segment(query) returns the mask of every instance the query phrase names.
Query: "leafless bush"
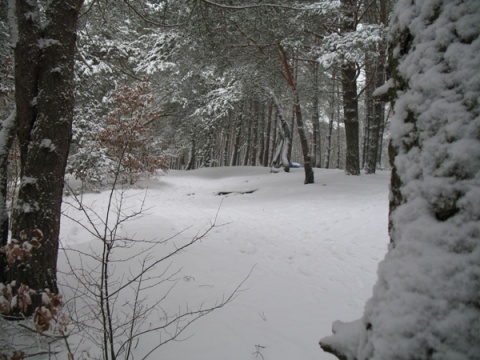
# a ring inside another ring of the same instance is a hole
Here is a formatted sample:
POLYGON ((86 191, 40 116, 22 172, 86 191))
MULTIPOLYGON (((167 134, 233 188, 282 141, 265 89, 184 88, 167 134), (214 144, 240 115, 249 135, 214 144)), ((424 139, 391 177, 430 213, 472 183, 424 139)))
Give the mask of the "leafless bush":
POLYGON ((125 205, 128 199, 127 192, 117 184, 121 174, 117 171, 117 176, 109 192, 108 201, 104 214, 96 211, 93 207, 89 207, 72 193, 69 204, 81 212, 83 220, 65 212, 64 215, 85 229, 95 241, 91 242, 88 250, 63 248, 68 264, 68 271, 63 274, 65 283, 61 286, 69 292, 67 305, 71 312, 71 321, 83 337, 80 341, 87 341, 102 350, 101 359, 106 360, 121 358, 132 359, 134 350, 146 335, 155 333, 158 340, 153 344, 142 343, 142 359, 146 359, 161 346, 176 339, 195 321, 233 301, 248 276, 236 288, 213 303, 192 308, 187 304, 180 304, 174 313, 165 309, 165 302, 180 279, 180 270, 174 269, 172 262, 175 257, 206 237, 216 226, 216 217, 206 230, 187 240, 178 239, 178 235, 162 240, 146 240, 122 235, 120 229, 125 223, 141 217, 145 212, 145 196, 135 209, 125 205), (158 289, 158 296, 154 299, 149 299, 145 291, 152 288, 158 289), (127 268, 126 264, 136 264, 135 268, 127 268))

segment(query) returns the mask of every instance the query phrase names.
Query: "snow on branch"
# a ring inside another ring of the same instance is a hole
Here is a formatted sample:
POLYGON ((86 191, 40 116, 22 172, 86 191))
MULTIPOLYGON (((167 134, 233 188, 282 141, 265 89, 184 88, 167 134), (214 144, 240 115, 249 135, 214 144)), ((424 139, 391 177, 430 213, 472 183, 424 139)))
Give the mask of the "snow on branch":
POLYGON ((364 25, 356 31, 344 33, 345 34, 332 33, 324 38, 321 50, 321 54, 318 60, 322 66, 327 67, 335 65, 341 65, 351 63, 362 63, 366 53, 371 52, 376 55, 375 49, 385 38, 385 34, 386 28, 382 25, 364 25))

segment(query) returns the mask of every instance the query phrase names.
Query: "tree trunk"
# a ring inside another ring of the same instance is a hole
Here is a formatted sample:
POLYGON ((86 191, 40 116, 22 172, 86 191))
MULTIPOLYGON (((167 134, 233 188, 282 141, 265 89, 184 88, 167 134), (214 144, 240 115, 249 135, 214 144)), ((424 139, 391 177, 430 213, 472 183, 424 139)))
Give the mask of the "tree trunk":
POLYGON ((342 67, 342 84, 343 92, 344 114, 344 118, 346 142, 346 155, 345 170, 348 175, 360 175, 359 136, 358 106, 357 89, 356 79, 357 75, 357 71, 354 64, 349 64, 342 67))
POLYGON ((191 170, 195 169, 196 165, 196 145, 195 136, 193 133, 191 136, 190 148, 189 155, 189 159, 185 170, 191 170))
POLYGON ((320 126, 319 103, 319 98, 318 71, 318 64, 316 61, 313 67, 314 87, 312 103, 313 105, 312 119, 313 129, 313 146, 312 153, 313 155, 312 162, 316 168, 322 168, 322 152, 321 131, 320 126))
POLYGON ((72 0, 52 1, 48 3, 45 14, 46 22, 42 26, 37 1, 16 0, 15 4, 19 39, 15 51, 15 76, 18 134, 21 150, 21 181, 17 202, 13 209, 12 237, 17 237, 22 230, 30 232, 37 228, 43 232, 42 247, 34 251, 32 259, 26 264, 16 263, 7 268, 7 280, 28 284, 32 289, 40 290, 48 288, 56 293, 56 266, 60 225, 60 216, 65 168, 71 139, 74 99, 73 73, 77 20, 83 0, 72 0))
POLYGON ((260 147, 259 149, 258 156, 258 165, 264 166, 263 165, 265 153, 265 147, 266 131, 265 127, 266 125, 265 120, 266 122, 265 115, 265 109, 266 108, 262 107, 260 116, 259 120, 259 124, 258 143, 260 147))
POLYGON ((373 174, 375 171, 376 159, 376 148, 375 141, 377 140, 374 133, 375 123, 374 125, 375 111, 373 94, 375 85, 374 80, 375 76, 374 71, 375 73, 374 65, 370 56, 366 56, 365 67, 366 83, 367 81, 365 92, 365 127, 363 145, 362 162, 362 166, 367 174, 373 174), (374 161, 374 169, 371 168, 372 162, 372 156, 374 161), (375 154, 373 154, 374 150, 375 154))
POLYGON ((314 183, 314 174, 311 160, 309 152, 309 148, 304 126, 302 115, 300 101, 297 93, 295 100, 295 105, 297 124, 297 128, 301 144, 302 151, 304 163, 305 177, 304 184, 310 184, 314 183))
POLYGON ((255 166, 257 165, 257 158, 258 142, 259 120, 260 116, 259 113, 259 109, 258 102, 254 100, 253 105, 253 123, 251 127, 252 131, 251 152, 251 154, 250 165, 255 166))
MULTIPOLYGON (((377 163, 376 167, 381 168, 383 142, 383 138, 386 124, 386 116, 385 114, 386 110, 385 101, 381 98, 375 97, 375 103, 376 113, 379 117, 378 121, 379 127, 379 131, 377 145, 377 163)), ((380 49, 378 69, 376 75, 376 89, 385 84, 386 79, 387 45, 385 40, 385 43, 380 49)), ((388 24, 388 17, 389 13, 387 5, 384 1, 379 1, 377 5, 379 9, 379 22, 385 26, 389 25, 388 24)))
POLYGON ((224 166, 228 166, 228 158, 230 143, 230 134, 231 132, 229 127, 224 133, 225 140, 225 144, 223 148, 222 165, 224 166))
POLYGON ((265 148, 263 160, 263 166, 267 167, 268 165, 269 167, 270 144, 271 140, 274 140, 271 136, 271 131, 273 118, 272 117, 273 109, 273 105, 271 101, 268 106, 267 125, 265 140, 265 148))
POLYGON ((383 142, 384 134, 386 125, 388 122, 388 118, 390 111, 386 114, 385 108, 385 104, 383 102, 382 110, 383 108, 379 137, 378 151, 377 158, 377 166, 378 168, 382 168, 382 159, 384 143, 383 142))
POLYGON ((314 174, 311 159, 309 152, 309 147, 303 121, 300 101, 292 71, 288 63, 287 56, 286 52, 281 45, 277 43, 277 48, 281 57, 284 68, 286 75, 287 81, 292 91, 294 98, 294 103, 295 115, 297 122, 297 129, 301 144, 304 164, 305 177, 304 184, 309 184, 314 183, 314 174))
POLYGON ((325 168, 329 169, 330 167, 331 154, 332 146, 332 136, 334 120, 334 113, 332 112, 331 116, 330 116, 328 128, 327 138, 326 159, 325 168))
MULTIPOLYGON (((368 72, 371 74, 366 77, 371 79, 372 86, 369 86, 367 93, 368 109, 371 114, 369 118, 370 121, 368 145, 368 152, 366 156, 365 171, 366 174, 374 174, 376 170, 379 158, 379 149, 381 149, 383 131, 385 107, 383 100, 373 96, 374 90, 385 84, 385 67, 386 51, 385 44, 380 44, 376 52, 376 56, 369 62, 365 63, 369 65, 368 72)), ((380 1, 377 20, 375 22, 385 25, 387 25, 387 13, 385 1, 380 1)))
POLYGON ((233 152, 232 154, 230 166, 238 166, 240 149, 241 131, 241 119, 242 115, 241 114, 237 120, 237 124, 235 127, 235 134, 233 148, 233 152))
POLYGON ((340 117, 338 111, 337 112, 337 164, 336 168, 339 169, 341 168, 341 138, 340 121, 340 117))
POLYGON ((295 105, 293 102, 292 106, 290 122, 290 129, 292 129, 291 137, 288 149, 287 158, 288 156, 289 161, 292 161, 293 146, 295 138, 295 131, 294 133, 295 125, 295 105))
MULTIPOLYGON (((360 175, 359 131, 358 106, 357 81, 357 69, 355 63, 350 62, 344 64, 341 71, 342 77, 342 82, 344 117, 346 144, 346 149, 345 172, 349 175, 360 175)), ((342 31, 346 33, 351 32, 356 30, 356 26, 355 13, 357 4, 355 0, 340 0, 345 14, 345 18, 342 31)))
POLYGON ((252 131, 251 124, 252 122, 251 113, 249 117, 248 115, 248 120, 246 126, 247 137, 245 147, 245 151, 242 165, 244 166, 248 166, 249 164, 251 147, 252 131))
POLYGON ((211 129, 208 129, 205 138, 205 142, 202 151, 203 155, 202 164, 205 167, 213 167, 215 164, 214 154, 214 150, 216 147, 215 135, 211 129))
POLYGON ((276 98, 273 98, 273 102, 276 109, 277 115, 280 122, 280 128, 278 134, 282 137, 281 141, 282 145, 281 158, 281 163, 283 166, 285 172, 290 172, 290 158, 288 158, 288 154, 291 140, 292 136, 292 132, 286 119, 285 118, 276 98))
MULTIPOLYGON (((0 237, 1 235, 0 243, 0 247, 7 245, 9 229, 9 217, 7 205, 7 178, 8 156, 15 136, 16 124, 16 111, 14 110, 7 119, 6 119, 1 123, 0 136, 0 156, 0 237)), ((7 282, 6 274, 4 270, 7 265, 6 260, 3 253, 0 253, 0 283, 4 283, 7 282)))
MULTIPOLYGON (((273 134, 271 144, 272 142, 271 150, 271 154, 270 158, 269 165, 273 166, 274 157, 275 151, 275 145, 277 144, 278 128, 278 123, 279 119, 278 112, 279 111, 275 110, 275 114, 272 119, 273 122, 274 120, 273 129, 273 134)), ((273 107, 274 103, 272 100, 272 105, 273 107)))

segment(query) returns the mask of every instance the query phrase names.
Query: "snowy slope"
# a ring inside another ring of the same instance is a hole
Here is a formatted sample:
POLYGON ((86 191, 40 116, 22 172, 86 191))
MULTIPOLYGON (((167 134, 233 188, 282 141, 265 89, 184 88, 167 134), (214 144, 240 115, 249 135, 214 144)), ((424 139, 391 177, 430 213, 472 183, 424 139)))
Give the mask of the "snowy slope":
MULTIPOLYGON (((174 241, 186 240, 207 229, 217 215, 216 226, 207 237, 171 261, 171 269, 182 269, 178 276, 179 282, 162 306, 167 311, 188 305, 192 308, 214 302, 230 292, 252 271, 235 300, 223 308, 195 322, 181 337, 187 341, 167 343, 150 358, 173 360, 237 360, 260 359, 270 360, 317 359, 334 359, 319 348, 317 340, 331 332, 331 323, 338 319, 347 320, 360 317, 375 280, 377 265, 387 251, 388 171, 371 176, 350 177, 338 170, 315 169, 316 185, 303 185, 303 169, 295 169, 290 173, 270 174, 269 169, 257 167, 203 169, 188 172, 171 171, 167 175, 139 183, 136 188, 127 191, 126 207, 138 205, 145 196, 145 216, 123 225, 120 232, 141 239, 164 239, 181 232, 174 241), (219 192, 233 192, 227 195, 218 195, 219 192)), ((62 225, 62 240, 64 247, 87 252, 97 248, 98 242, 78 224, 64 217, 62 225)), ((108 192, 85 194, 82 201, 100 213, 105 212, 108 192)), ((144 355, 159 338, 148 334, 137 346, 136 356, 144 355)), ((92 357, 99 351, 85 339, 76 351, 87 350, 92 357)), ((77 219, 83 219, 79 211, 65 203, 65 212, 77 219)), ((147 289, 149 299, 162 296, 160 288, 147 289)), ((70 273, 63 252, 59 268, 70 273)), ((139 266, 133 262, 119 265, 119 271, 139 266)), ((68 250, 70 261, 75 262, 72 250, 68 250)), ((63 286, 67 297, 72 294, 68 287, 63 286)), ((71 284, 71 275, 62 282, 71 284)))

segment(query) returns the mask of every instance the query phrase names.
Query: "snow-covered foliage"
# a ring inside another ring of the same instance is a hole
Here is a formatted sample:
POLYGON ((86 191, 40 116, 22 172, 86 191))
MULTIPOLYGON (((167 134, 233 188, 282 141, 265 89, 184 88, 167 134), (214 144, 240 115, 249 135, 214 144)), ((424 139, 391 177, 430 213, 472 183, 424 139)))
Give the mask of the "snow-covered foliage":
POLYGON ((103 37, 99 35, 91 35, 83 30, 78 32, 78 43, 82 45, 78 47, 79 58, 76 61, 76 76, 78 82, 78 77, 92 76, 101 73, 112 73, 112 65, 105 60, 109 54, 110 56, 113 49, 118 49, 119 43, 118 41, 107 40, 103 37))
POLYGON ((306 4, 300 3, 295 5, 297 9, 307 10, 312 12, 316 14, 325 15, 329 15, 334 12, 336 12, 340 9, 341 5, 341 0, 323 0, 321 1, 317 1, 311 4, 306 4))
MULTIPOLYGON (((76 178, 81 180, 86 187, 96 189, 100 187, 114 167, 114 165, 106 155, 107 149, 100 144, 98 140, 99 134, 104 127, 104 115, 108 108, 108 104, 97 101, 87 96, 90 103, 83 106, 79 105, 76 110, 72 128, 72 141, 69 158, 67 164, 66 173, 71 174, 76 178)), ((88 95, 84 92, 83 96, 88 95)))
POLYGON ((204 106, 196 108, 191 116, 198 117, 211 120, 208 122, 211 122, 226 117, 233 108, 234 104, 241 100, 242 96, 242 86, 240 82, 229 74, 218 74, 213 70, 216 70, 212 67, 202 72, 201 76, 203 80, 206 91, 201 96, 201 102, 204 106))
POLYGON ((341 33, 332 33, 324 38, 321 50, 321 54, 318 60, 324 67, 329 67, 333 65, 339 65, 351 63, 362 63, 365 57, 365 54, 371 52, 375 54, 376 48, 384 39, 385 33, 385 29, 382 25, 374 24, 367 24, 359 27, 356 31, 341 33))
POLYGON ((134 45, 136 46, 136 56, 131 57, 130 60, 136 64, 134 70, 139 73, 145 73, 149 75, 158 72, 162 72, 166 70, 175 70, 177 66, 172 57, 180 46, 179 43, 182 39, 180 34, 176 32, 164 32, 154 31, 150 34, 140 36, 134 45))
POLYGON ((0 96, 3 102, 2 106, 0 106, 0 117, 5 118, 11 110, 13 102, 14 83, 13 68, 14 67, 13 54, 11 40, 7 23, 1 20, 0 21, 0 96))
POLYGON ((480 2, 476 0, 455 1, 447 0, 428 0, 418 1, 402 0, 397 3, 390 41, 398 46, 394 49, 394 59, 398 64, 394 79, 398 97, 394 108, 395 114, 392 120, 392 141, 397 153, 395 161, 400 186, 394 200, 398 202, 391 215, 392 229, 392 247, 378 270, 378 280, 372 297, 367 303, 361 325, 345 325, 336 328, 336 334, 321 341, 322 346, 351 359, 476 359, 480 353, 480 310, 478 304, 480 289, 480 242, 480 102, 480 2))

